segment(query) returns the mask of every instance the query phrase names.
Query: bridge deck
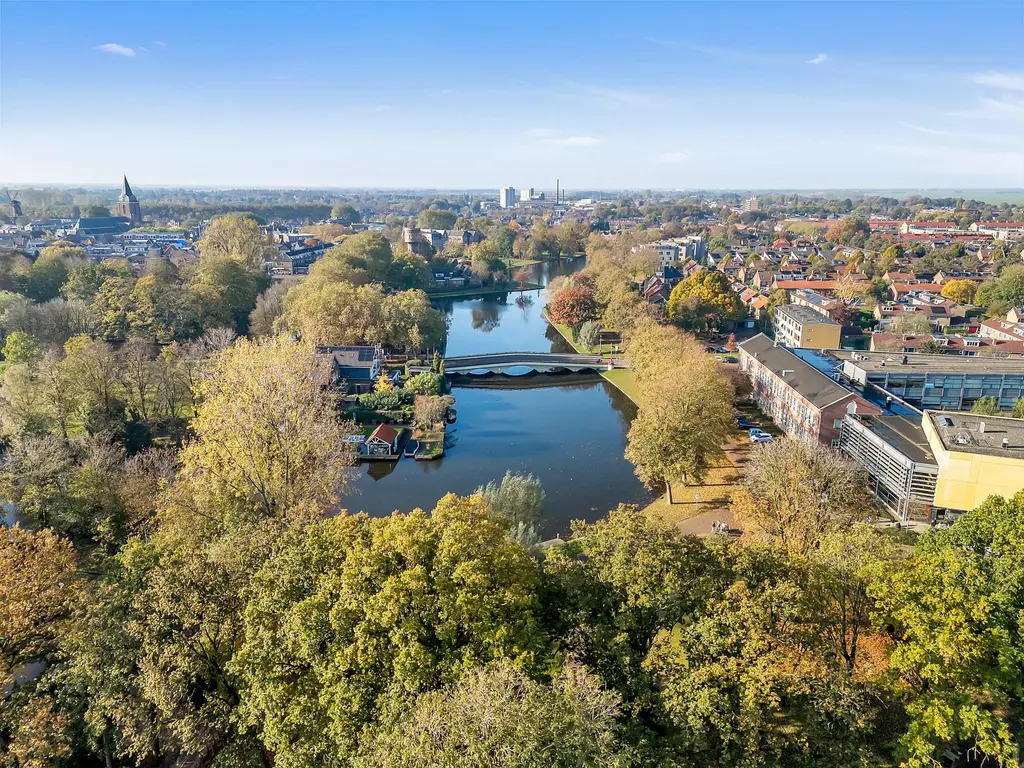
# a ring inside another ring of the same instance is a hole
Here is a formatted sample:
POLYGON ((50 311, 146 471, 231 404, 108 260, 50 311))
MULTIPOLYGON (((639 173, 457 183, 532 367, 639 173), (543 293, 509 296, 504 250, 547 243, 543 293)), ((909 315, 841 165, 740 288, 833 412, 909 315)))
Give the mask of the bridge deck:
MULTIPOLYGON (((599 355, 588 355, 572 353, 516 352, 499 352, 483 354, 445 357, 445 369, 447 373, 467 372, 477 370, 499 371, 515 367, 526 367, 540 370, 563 369, 571 370, 600 369, 607 368, 611 363, 612 367, 623 367, 622 361, 606 359, 599 355)), ((428 370, 428 366, 412 366, 412 370, 428 370)))

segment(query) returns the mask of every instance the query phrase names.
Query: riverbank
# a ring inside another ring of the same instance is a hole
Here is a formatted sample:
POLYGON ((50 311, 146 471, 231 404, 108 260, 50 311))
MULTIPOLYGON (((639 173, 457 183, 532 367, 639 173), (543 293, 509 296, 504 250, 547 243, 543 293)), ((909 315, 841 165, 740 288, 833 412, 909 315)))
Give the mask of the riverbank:
MULTIPOLYGON (((623 368, 603 371, 599 374, 611 384, 624 394, 635 404, 639 405, 639 390, 632 370, 623 368)), ((542 313, 547 322, 572 346, 575 351, 581 354, 612 354, 611 345, 606 344, 600 345, 596 350, 573 341, 571 328, 567 326, 552 321, 545 308, 542 313)))
POLYGON ((520 284, 516 283, 503 287, 477 288, 466 288, 450 290, 430 291, 426 292, 429 298, 435 299, 478 297, 501 294, 541 290, 544 286, 534 283, 526 283, 520 284))

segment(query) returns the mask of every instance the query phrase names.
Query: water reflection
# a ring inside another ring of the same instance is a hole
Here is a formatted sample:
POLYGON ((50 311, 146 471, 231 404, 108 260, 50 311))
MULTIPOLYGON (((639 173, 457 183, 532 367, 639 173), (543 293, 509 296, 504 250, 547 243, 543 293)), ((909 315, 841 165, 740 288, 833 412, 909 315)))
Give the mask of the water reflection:
POLYGON ((500 314, 495 306, 480 306, 472 309, 472 328, 487 333, 491 332, 500 325, 500 314))

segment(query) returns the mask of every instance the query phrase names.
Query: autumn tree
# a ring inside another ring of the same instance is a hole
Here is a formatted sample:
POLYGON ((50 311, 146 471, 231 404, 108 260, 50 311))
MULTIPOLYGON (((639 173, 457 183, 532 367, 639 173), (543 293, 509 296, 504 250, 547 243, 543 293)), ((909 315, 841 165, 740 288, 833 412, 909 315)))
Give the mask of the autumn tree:
POLYGON ((831 530, 839 529, 867 516, 870 500, 863 471, 835 450, 816 443, 786 437, 758 447, 745 472, 741 487, 733 495, 732 508, 736 519, 743 523, 748 534, 754 538, 797 554, 806 554, 817 546, 821 536, 831 530))
POLYGON ((596 307, 593 292, 587 286, 575 284, 567 286, 554 295, 549 305, 548 314, 553 322, 572 327, 596 318, 596 307))
POLYGON ((960 279, 955 279, 947 281, 942 287, 941 295, 959 304, 971 304, 973 301, 978 289, 978 283, 972 280, 960 279))
POLYGON ((921 335, 930 334, 934 331, 931 323, 927 316, 917 312, 903 312, 893 317, 889 325, 887 330, 892 333, 903 335, 921 335))
POLYGON ((737 293, 732 289, 725 274, 716 270, 701 270, 678 283, 671 292, 666 308, 667 317, 672 322, 689 331, 704 331, 716 329, 727 321, 739 319, 744 313, 744 308, 737 293))
POLYGON ((640 391, 639 413, 630 427, 625 457, 634 464, 634 472, 650 488, 664 485, 670 505, 672 501, 672 481, 688 484, 701 481, 714 462, 724 456, 722 447, 732 427, 732 404, 734 395, 730 383, 721 373, 713 360, 705 358, 685 369, 685 375, 667 375, 644 384, 640 391))
POLYGON ((277 251, 261 231, 259 224, 255 219, 243 214, 232 214, 214 218, 206 227, 198 244, 202 260, 207 261, 221 259, 228 259, 239 263, 251 271, 261 271, 265 262, 272 260, 277 251))

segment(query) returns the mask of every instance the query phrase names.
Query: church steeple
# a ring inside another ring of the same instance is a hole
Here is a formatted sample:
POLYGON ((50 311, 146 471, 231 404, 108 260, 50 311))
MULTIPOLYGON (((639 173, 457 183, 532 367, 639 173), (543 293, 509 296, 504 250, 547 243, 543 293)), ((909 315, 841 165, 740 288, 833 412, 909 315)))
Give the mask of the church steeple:
POLYGON ((142 217, 141 208, 137 198, 133 193, 125 174, 123 178, 122 190, 117 203, 117 215, 129 219, 133 227, 142 225, 142 217))
POLYGON ((131 188, 126 176, 125 174, 123 177, 123 182, 121 194, 119 200, 123 202, 136 202, 137 199, 132 192, 131 188))

